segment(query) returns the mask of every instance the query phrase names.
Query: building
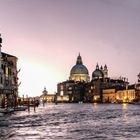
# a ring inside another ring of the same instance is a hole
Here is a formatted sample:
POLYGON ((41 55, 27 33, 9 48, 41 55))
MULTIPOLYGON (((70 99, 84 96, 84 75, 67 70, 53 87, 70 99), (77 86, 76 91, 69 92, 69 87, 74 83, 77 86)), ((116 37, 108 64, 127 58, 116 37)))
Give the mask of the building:
POLYGON ((74 86, 75 85, 75 81, 73 80, 68 80, 63 82, 58 84, 57 87, 57 102, 72 102, 73 100, 73 96, 72 98, 74 86))
POLYGON ((44 89, 41 96, 40 95, 40 100, 44 103, 48 103, 55 102, 55 94, 48 94, 48 90, 47 92, 46 87, 44 87, 44 89))
POLYGON ((135 101, 133 100, 136 99, 136 91, 134 85, 130 85, 128 86, 124 88, 125 87, 120 87, 116 88, 116 87, 113 88, 103 89, 103 102, 106 103, 127 103, 135 101))
POLYGON ((118 90, 116 93, 116 102, 126 103, 133 102, 133 101, 136 97, 135 87, 134 89, 134 87, 130 87, 127 89, 118 90))
POLYGON ((57 89, 57 101, 60 102, 86 102, 86 91, 87 86, 90 81, 89 73, 87 68, 83 63, 82 58, 79 53, 77 58, 76 63, 72 68, 70 71, 70 73, 69 80, 59 83, 58 82, 57 89))
MULTIPOLYGON (((128 78, 122 77, 116 78, 118 79, 110 78, 108 75, 108 68, 106 64, 103 66, 99 66, 97 62, 97 64, 95 69, 92 73, 91 82, 87 67, 83 64, 82 58, 79 53, 77 58, 76 63, 72 68, 70 72, 69 80, 59 83, 58 82, 57 89, 56 100, 59 102, 108 102, 112 103, 117 102, 131 102, 136 98, 140 98, 140 89, 138 85, 140 85, 140 84, 137 84, 136 89, 134 86, 130 86, 128 80, 128 78)), ((140 78, 140 73, 139 75, 139 80, 140 78)))
POLYGON ((110 88, 112 89, 103 89, 103 102, 106 103, 114 103, 116 100, 116 92, 115 88, 110 88))
MULTIPOLYGON (((18 58, 17 57, 0 51, 0 58, 1 56, 0 65, 0 107, 6 107, 4 108, 11 107, 15 107, 17 105, 18 89, 18 79, 17 62, 18 58)), ((3 46, 1 45, 2 41, 2 38, 0 38, 0 46, 3 46)))
POLYGON ((136 97, 134 101, 136 102, 140 102, 140 72, 138 75, 138 81, 135 85, 135 89, 136 97))

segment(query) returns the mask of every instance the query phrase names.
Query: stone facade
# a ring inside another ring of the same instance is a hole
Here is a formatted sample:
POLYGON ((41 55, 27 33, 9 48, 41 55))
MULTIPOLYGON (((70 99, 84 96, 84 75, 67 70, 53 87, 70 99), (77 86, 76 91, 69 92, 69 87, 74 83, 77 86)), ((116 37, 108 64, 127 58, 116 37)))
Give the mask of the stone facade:
MULTIPOLYGON (((0 49, 0 58, 1 56, 0 65, 0 107, 6 108, 11 107, 15 107, 17 105, 18 91, 18 79, 17 62, 17 57, 14 56, 3 52, 2 53, 0 49)), ((1 42, 2 44, 2 40, 0 37, 0 45, 2 48, 1 42)))

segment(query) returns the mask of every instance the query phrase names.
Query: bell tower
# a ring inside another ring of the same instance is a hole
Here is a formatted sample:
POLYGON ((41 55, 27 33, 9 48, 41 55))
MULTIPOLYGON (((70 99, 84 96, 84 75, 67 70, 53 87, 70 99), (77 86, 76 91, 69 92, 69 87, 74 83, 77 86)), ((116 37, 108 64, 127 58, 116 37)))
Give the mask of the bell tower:
POLYGON ((104 68, 103 72, 104 70, 104 77, 107 78, 108 76, 108 69, 106 64, 105 64, 104 68))

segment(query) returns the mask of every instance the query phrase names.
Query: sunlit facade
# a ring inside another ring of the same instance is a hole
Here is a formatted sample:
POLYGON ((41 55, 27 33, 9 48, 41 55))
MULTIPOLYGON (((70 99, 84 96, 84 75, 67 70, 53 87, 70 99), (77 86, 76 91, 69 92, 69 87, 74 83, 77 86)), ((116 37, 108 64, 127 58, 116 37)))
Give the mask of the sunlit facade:
POLYGON ((119 102, 125 102, 123 103, 134 102, 132 101, 136 98, 136 94, 135 89, 129 89, 125 90, 118 90, 116 93, 116 101, 119 102))
POLYGON ((136 91, 134 87, 134 84, 133 86, 129 86, 126 88, 115 87, 111 89, 103 89, 103 102, 114 103, 127 103, 135 101, 133 100, 136 99, 136 91))
POLYGON ((55 102, 55 94, 49 94, 47 90, 46 91, 46 87, 45 86, 41 96, 40 97, 41 102, 46 103, 50 103, 55 102))
POLYGON ((116 102, 116 90, 114 89, 104 89, 103 92, 103 102, 106 103, 104 102, 108 103, 112 103, 116 102))

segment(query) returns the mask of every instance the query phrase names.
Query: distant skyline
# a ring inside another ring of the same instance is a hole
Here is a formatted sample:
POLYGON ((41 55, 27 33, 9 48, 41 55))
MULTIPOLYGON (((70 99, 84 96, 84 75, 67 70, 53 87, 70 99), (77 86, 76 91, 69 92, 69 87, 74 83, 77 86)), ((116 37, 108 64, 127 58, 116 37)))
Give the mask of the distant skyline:
POLYGON ((19 83, 21 80, 21 84, 19 87, 19 96, 26 95, 32 96, 41 95, 45 86, 49 93, 54 93, 57 89, 57 83, 68 80, 71 68, 75 65, 77 57, 80 51, 84 65, 88 68, 90 78, 95 68, 97 63, 104 66, 106 64, 108 67, 109 73, 109 77, 126 77, 131 84, 137 82, 137 76, 140 71, 140 7, 140 0, 40 0, 0 0, 0 32, 2 35, 3 40, 2 47, 2 51, 18 57, 18 68, 22 68, 19 74, 19 83))

